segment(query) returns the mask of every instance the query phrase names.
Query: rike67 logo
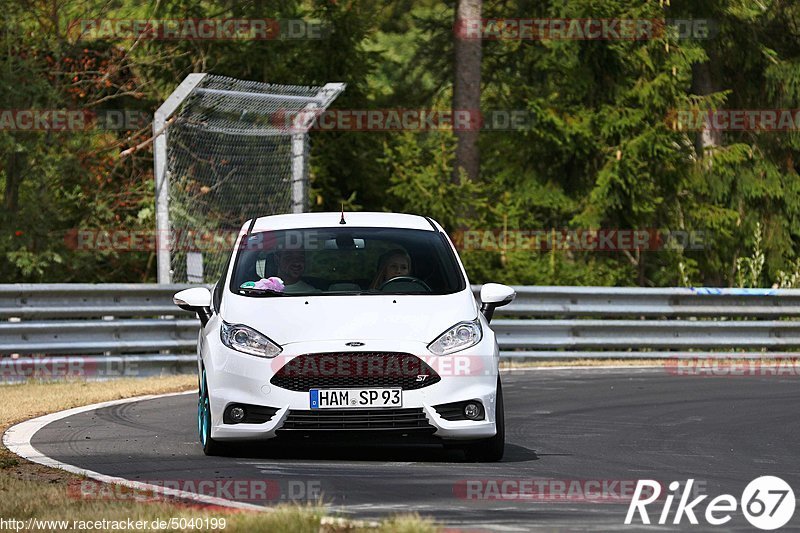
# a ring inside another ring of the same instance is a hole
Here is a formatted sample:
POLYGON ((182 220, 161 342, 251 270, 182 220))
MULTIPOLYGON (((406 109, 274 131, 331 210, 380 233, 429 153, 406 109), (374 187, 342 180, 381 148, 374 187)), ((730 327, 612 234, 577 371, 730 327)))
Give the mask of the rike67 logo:
POLYGON ((706 523, 716 526, 727 524, 739 507, 747 520, 753 526, 762 530, 775 530, 787 524, 794 514, 795 506, 795 496, 789 484, 780 478, 773 476, 762 476, 751 481, 744 490, 739 500, 729 494, 719 495, 707 502, 704 513, 701 513, 701 504, 709 495, 700 495, 690 501, 694 479, 688 479, 681 491, 681 483, 677 481, 671 482, 668 487, 669 493, 663 499, 661 482, 651 480, 639 480, 630 503, 624 523, 629 526, 637 513, 642 524, 651 524, 651 520, 647 507, 657 501, 663 504, 656 523, 663 526, 669 522, 673 501, 678 498, 678 503, 672 518, 672 524, 679 525, 685 516, 690 524, 698 525, 698 515, 705 519, 706 523))

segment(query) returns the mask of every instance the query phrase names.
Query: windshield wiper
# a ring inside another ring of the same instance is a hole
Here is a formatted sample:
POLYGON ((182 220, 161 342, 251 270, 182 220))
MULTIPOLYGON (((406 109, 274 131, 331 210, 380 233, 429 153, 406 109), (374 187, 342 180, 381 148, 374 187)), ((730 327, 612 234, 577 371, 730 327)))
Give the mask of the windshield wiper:
POLYGON ((328 296, 346 296, 359 295, 370 294, 371 292, 367 290, 347 290, 343 291, 328 291, 323 293, 323 295, 328 296))
POLYGON ((260 289, 249 287, 247 288, 239 288, 238 290, 240 294, 243 293, 249 296, 286 296, 286 293, 273 290, 269 289, 260 289))

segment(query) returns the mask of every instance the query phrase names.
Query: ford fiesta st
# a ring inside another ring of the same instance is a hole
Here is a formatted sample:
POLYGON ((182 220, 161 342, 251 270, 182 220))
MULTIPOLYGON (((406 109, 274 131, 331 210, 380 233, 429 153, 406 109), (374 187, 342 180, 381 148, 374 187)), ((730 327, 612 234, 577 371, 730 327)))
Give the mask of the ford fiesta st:
POLYGON ((252 220, 243 225, 225 271, 212 289, 197 286, 175 294, 175 305, 198 313, 202 326, 198 342, 199 397, 197 419, 201 442, 206 455, 222 454, 230 441, 324 437, 369 442, 380 436, 401 442, 421 440, 462 448, 471 461, 496 461, 502 459, 504 444, 503 396, 498 368, 499 348, 489 324, 495 308, 513 301, 514 289, 500 284, 484 284, 477 303, 454 245, 440 225, 428 217, 385 213, 317 213, 268 216, 252 220))

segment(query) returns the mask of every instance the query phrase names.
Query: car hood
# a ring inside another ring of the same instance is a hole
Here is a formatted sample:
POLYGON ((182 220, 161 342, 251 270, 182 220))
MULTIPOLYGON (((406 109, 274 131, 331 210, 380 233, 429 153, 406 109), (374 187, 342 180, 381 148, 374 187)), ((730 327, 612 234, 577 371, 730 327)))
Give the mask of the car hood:
POLYGON ((252 327, 270 338, 279 345, 310 341, 339 340, 357 341, 364 340, 417 340, 428 343, 457 322, 477 318, 478 307, 472 292, 468 289, 458 293, 447 295, 368 295, 265 297, 247 297, 228 293, 222 307, 221 318, 230 324, 242 324, 252 327))

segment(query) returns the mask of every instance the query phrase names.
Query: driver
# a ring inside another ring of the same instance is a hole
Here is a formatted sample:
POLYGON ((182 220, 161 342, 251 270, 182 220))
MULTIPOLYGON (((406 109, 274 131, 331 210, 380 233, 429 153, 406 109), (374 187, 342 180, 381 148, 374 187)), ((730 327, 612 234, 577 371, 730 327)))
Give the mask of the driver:
POLYGON ((369 289, 379 289, 381 285, 387 281, 400 276, 409 276, 411 271, 411 259, 408 253, 401 249, 397 248, 389 251, 381 255, 378 262, 378 268, 376 276, 369 289))

